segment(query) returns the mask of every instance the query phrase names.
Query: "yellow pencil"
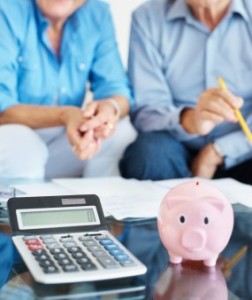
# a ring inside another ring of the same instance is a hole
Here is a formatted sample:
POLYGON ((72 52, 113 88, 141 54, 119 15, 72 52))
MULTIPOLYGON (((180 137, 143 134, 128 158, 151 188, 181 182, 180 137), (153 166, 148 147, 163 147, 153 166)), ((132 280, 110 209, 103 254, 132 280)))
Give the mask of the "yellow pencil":
MULTIPOLYGON (((234 113, 243 131, 250 142, 252 143, 252 134, 242 115, 239 109, 235 108, 234 111, 234 113)), ((226 90, 227 90, 227 87, 224 81, 220 76, 219 78, 218 76, 217 81, 221 89, 226 90)))
POLYGON ((248 247, 247 246, 243 246, 237 253, 226 262, 222 269, 223 269, 223 271, 231 270, 232 267, 245 255, 248 249, 248 247))

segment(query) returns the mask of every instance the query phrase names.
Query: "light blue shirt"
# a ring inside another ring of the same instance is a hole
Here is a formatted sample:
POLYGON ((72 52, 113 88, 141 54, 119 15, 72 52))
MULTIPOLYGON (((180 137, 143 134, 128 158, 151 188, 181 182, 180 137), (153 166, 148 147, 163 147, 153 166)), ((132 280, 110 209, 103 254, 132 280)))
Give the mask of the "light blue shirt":
POLYGON ((72 105, 80 107, 83 103, 86 90, 86 83, 90 82, 95 99, 100 99, 116 95, 120 95, 130 99, 130 92, 126 75, 123 69, 119 55, 112 21, 109 6, 105 1, 89 0, 68 19, 64 27, 63 35, 59 57, 55 55, 47 36, 48 22, 41 13, 36 4, 36 0, 0 0, 0 112, 12 106, 18 104, 49 105, 72 105))
POLYGON ((215 30, 211 31, 193 16, 185 0, 157 0, 147 2, 134 12, 132 20, 132 25, 129 58, 129 74, 135 96, 136 106, 132 115, 132 119, 137 129, 143 131, 167 130, 192 149, 200 149, 211 142, 215 142, 224 156, 227 168, 238 164, 247 159, 252 157, 252 147, 239 125, 225 122, 217 126, 207 136, 190 135, 185 132, 180 124, 180 111, 186 107, 194 107, 203 91, 213 87, 217 87, 217 77, 222 76, 231 92, 245 99, 245 105, 240 109, 252 129, 252 0, 233 0, 229 10, 227 14, 215 30))

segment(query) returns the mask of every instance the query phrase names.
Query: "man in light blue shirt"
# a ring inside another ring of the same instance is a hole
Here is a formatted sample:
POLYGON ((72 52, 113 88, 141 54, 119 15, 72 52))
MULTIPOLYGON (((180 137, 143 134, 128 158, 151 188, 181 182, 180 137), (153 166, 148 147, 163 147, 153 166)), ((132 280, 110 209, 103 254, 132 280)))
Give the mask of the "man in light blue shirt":
POLYGON ((85 175, 90 176, 115 175, 116 164, 128 142, 132 140, 133 130, 126 121, 118 122, 119 127, 115 128, 118 120, 126 116, 132 103, 128 82, 119 57, 109 6, 106 1, 96 0, 70 0, 66 1, 52 0, 0 0, 0 154, 0 177, 44 178, 85 175), (88 82, 95 101, 88 104, 84 103, 88 82), (85 110, 80 109, 85 105, 85 110))
POLYGON ((246 182, 252 182, 252 146, 240 127, 234 114, 234 108, 240 109, 249 126, 252 127, 252 4, 250 0, 228 0, 220 1, 198 0, 158 0, 146 2, 133 14, 129 58, 129 73, 135 96, 136 106, 132 115, 132 120, 139 133, 137 140, 127 150, 120 166, 123 176, 144 179, 160 179, 199 176, 207 178, 230 176, 246 182), (228 87, 227 91, 221 90, 217 83, 218 75, 224 79, 228 87))

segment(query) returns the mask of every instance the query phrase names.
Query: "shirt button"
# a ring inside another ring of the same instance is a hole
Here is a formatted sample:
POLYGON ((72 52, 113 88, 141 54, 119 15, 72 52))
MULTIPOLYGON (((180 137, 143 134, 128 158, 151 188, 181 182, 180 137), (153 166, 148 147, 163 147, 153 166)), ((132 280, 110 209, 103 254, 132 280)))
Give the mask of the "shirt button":
POLYGON ((62 93, 60 94, 65 94, 67 91, 66 87, 62 87, 60 91, 62 93))
POLYGON ((86 64, 84 63, 80 63, 79 65, 79 69, 82 71, 86 69, 86 64))
POLYGON ((23 56, 19 56, 17 60, 18 60, 19 63, 23 62, 23 56))

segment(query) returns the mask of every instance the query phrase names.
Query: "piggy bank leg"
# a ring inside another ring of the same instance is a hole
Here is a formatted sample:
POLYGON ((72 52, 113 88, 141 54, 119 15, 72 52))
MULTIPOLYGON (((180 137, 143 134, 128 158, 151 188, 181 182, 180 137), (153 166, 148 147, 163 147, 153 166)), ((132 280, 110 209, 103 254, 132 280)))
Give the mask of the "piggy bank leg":
POLYGON ((216 264, 216 260, 217 262, 218 255, 216 256, 214 256, 206 260, 204 260, 204 265, 210 267, 214 267, 216 264))
POLYGON ((170 262, 174 264, 180 264, 182 261, 182 257, 174 255, 175 254, 169 253, 170 258, 170 262))

